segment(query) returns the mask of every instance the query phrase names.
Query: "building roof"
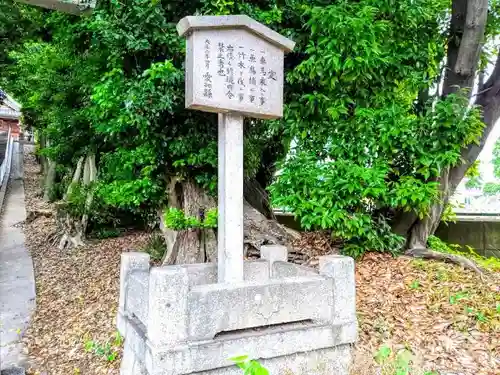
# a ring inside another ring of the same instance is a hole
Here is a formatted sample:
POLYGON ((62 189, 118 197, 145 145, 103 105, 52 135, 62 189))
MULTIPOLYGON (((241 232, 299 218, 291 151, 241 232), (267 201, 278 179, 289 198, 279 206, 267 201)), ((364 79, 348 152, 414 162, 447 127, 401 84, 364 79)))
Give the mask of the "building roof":
POLYGON ((92 11, 96 4, 96 0, 16 0, 16 1, 53 10, 57 10, 62 12, 76 15, 80 15, 85 14, 92 11))
POLYGON ((7 119, 18 119, 21 115, 21 107, 19 103, 18 103, 11 97, 2 90, 0 88, 0 118, 7 119))

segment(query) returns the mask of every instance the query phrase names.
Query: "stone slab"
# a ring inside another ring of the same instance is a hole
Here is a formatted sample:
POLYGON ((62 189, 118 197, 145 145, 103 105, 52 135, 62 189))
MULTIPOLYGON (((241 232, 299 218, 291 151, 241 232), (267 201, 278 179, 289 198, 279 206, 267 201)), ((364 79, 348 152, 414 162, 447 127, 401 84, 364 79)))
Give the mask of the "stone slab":
POLYGON ((168 351, 153 347, 149 347, 146 356, 146 367, 150 375, 162 374, 176 375, 196 373, 202 371, 227 367, 232 365, 230 358, 244 354, 254 358, 273 358, 341 346, 347 344, 354 343, 356 336, 356 322, 331 326, 317 326, 305 324, 300 329, 300 324, 284 328, 280 327, 273 327, 265 331, 248 332, 244 334, 229 336, 214 340, 195 342, 168 351))
POLYGON ((134 271, 149 271, 150 267, 150 257, 148 254, 139 252, 125 252, 121 254, 120 273, 120 280, 119 303, 119 310, 125 313, 126 296, 127 292, 130 273, 134 271))
MULTIPOLYGON (((229 113, 225 114, 219 113, 218 118, 218 210, 217 249, 218 283, 231 283, 244 281, 243 242, 244 234, 243 181, 243 173, 244 165, 243 161, 244 143, 244 117, 238 113, 229 113)), ((215 81, 213 87, 219 93, 220 86, 215 81)), ((224 71, 224 67, 220 67, 219 71, 224 71)), ((231 81, 236 78, 229 76, 231 81)), ((193 83, 193 88, 199 83, 193 83)), ((228 87, 235 86, 228 83, 228 87)), ((196 70, 194 74, 200 74, 196 70)), ((218 77, 220 81, 224 77, 218 77)))
MULTIPOLYGON (((352 350, 349 344, 336 347, 309 352, 303 352, 285 356, 260 360, 260 363, 273 375, 348 375, 352 354, 352 350)), ((234 366, 193 373, 193 375, 242 375, 242 370, 234 366)))
POLYGON ((265 282, 248 282, 236 284, 221 284, 201 285, 193 287, 188 295, 189 335, 190 339, 213 339, 217 333, 254 327, 311 319, 317 321, 330 321, 332 315, 333 293, 331 280, 319 276, 282 279, 271 279, 265 282))
POLYGON ((148 339, 155 345, 166 346, 175 346, 187 339, 187 312, 189 281, 187 270, 181 266, 171 266, 167 267, 153 267, 150 272, 149 297, 147 332, 148 339))
POLYGON ((333 284, 333 296, 334 294, 332 322, 351 321, 356 320, 356 302, 355 266, 354 259, 350 257, 338 255, 319 256, 319 267, 321 275, 329 278, 333 284))
POLYGON ((261 258, 269 262, 270 268, 270 277, 278 278, 274 271, 274 266, 275 262, 287 262, 288 258, 288 251, 285 246, 277 245, 265 245, 261 246, 260 253, 261 258))
POLYGON ((0 372, 0 375, 25 375, 26 373, 24 368, 20 367, 10 367, 12 368, 5 369, 0 372))
POLYGON ((275 278, 298 277, 304 277, 318 275, 317 271, 311 268, 286 262, 278 261, 273 263, 272 269, 273 277, 275 278))
POLYGON ((121 362, 120 371, 120 375, 148 375, 143 361, 144 357, 140 357, 135 353, 133 348, 127 342, 124 347, 123 358, 121 362))
MULTIPOLYGON (((186 268, 188 273, 190 287, 200 285, 213 284, 217 283, 217 265, 212 263, 206 263, 202 264, 192 264, 182 265, 182 267, 186 268)), ((253 261, 247 261, 243 263, 244 275, 244 281, 266 281, 269 277, 269 263, 264 260, 257 260, 253 261)))
POLYGON ((149 282, 149 271, 132 271, 129 277, 126 298, 126 311, 137 317, 143 324, 147 323, 148 312, 149 282))

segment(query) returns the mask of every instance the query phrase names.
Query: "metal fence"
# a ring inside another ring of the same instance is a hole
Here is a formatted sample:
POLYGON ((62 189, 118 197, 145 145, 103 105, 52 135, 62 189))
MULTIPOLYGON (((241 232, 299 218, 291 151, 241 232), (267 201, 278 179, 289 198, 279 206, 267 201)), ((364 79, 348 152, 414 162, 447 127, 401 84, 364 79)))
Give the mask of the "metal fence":
POLYGON ((4 156, 3 161, 0 167, 0 187, 5 183, 7 183, 12 158, 13 142, 13 138, 11 134, 11 130, 9 127, 9 131, 7 136, 5 152, 4 156))

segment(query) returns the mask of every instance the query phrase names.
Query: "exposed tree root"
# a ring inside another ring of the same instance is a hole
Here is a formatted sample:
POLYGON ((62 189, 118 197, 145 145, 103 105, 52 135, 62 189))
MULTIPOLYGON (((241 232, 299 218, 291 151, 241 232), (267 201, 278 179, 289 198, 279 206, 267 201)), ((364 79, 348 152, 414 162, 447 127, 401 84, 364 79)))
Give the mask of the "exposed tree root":
POLYGON ((477 266, 474 262, 469 259, 465 257, 460 255, 450 254, 438 252, 427 248, 413 248, 406 251, 405 255, 414 257, 418 258, 429 259, 437 260, 451 263, 459 265, 465 268, 473 271, 477 273, 481 276, 485 275, 484 274, 483 270, 477 266))

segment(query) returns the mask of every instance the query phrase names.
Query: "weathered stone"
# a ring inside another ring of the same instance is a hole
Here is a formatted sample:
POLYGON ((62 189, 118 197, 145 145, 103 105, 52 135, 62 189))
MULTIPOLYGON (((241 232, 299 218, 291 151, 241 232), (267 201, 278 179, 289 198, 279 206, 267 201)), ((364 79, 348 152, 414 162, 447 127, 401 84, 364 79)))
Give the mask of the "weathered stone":
POLYGON ((2 370, 0 373, 0 375, 25 375, 26 373, 24 368, 20 367, 12 367, 2 370))
POLYGON ((275 277, 273 276, 274 266, 275 262, 287 262, 288 258, 288 251, 285 246, 277 245, 263 245, 260 250, 261 259, 264 259, 268 261, 270 266, 270 277, 275 277))
POLYGON ((123 357, 120 369, 120 375, 148 375, 145 365, 141 360, 145 357, 138 356, 134 351, 132 347, 128 343, 124 345, 123 357))
POLYGON ((146 354, 147 346, 146 327, 140 323, 137 319, 129 318, 127 320, 127 335, 126 339, 127 347, 133 352, 135 356, 143 361, 146 354))
MULTIPOLYGON (((352 350, 349 344, 336 347, 307 352, 302 352, 280 357, 261 359, 260 362, 264 367, 268 369, 270 374, 275 375, 348 375, 352 356, 352 350)), ((193 375, 241 375, 241 370, 235 366, 223 368, 207 371, 193 373, 193 375)))
POLYGON ((355 283, 354 260, 349 257, 337 255, 327 255, 319 258, 319 262, 320 274, 330 279, 333 284, 333 307, 332 322, 338 323, 356 321, 355 283))
POLYGON ((149 271, 134 271, 130 273, 126 297, 126 311, 132 314, 140 320, 144 326, 147 322, 148 307, 149 287, 149 271))
POLYGON ((154 345, 173 346, 185 341, 187 338, 187 319, 188 315, 187 310, 188 302, 189 280, 187 269, 181 266, 170 266, 168 267, 154 267, 150 272, 149 297, 149 304, 147 328, 147 334, 148 338, 154 345))
POLYGON ((297 265, 292 263, 277 261, 272 264, 273 278, 299 277, 316 276, 319 274, 313 269, 308 267, 297 265))
POLYGON ((243 115, 234 113, 219 114, 218 135, 218 210, 218 256, 217 260, 218 272, 218 281, 225 283, 241 282, 244 278, 243 267, 243 239, 244 235, 243 218, 243 115))
POLYGON ((136 271, 148 271, 150 267, 150 257, 147 253, 133 252, 126 252, 121 254, 120 275, 120 281, 119 304, 117 316, 117 328, 122 336, 126 337, 126 325, 124 321, 124 318, 126 314, 126 307, 127 291, 131 272, 136 271))
POLYGON ((210 342, 204 341, 191 343, 182 347, 178 347, 175 351, 151 350, 147 355, 147 367, 150 372, 154 369, 160 374, 189 374, 216 368, 228 367, 232 365, 230 358, 241 355, 247 355, 251 358, 271 358, 280 357, 302 352, 312 352, 316 350, 349 344, 354 342, 355 336, 349 337, 350 325, 326 326, 321 326, 297 323, 292 325, 271 327, 263 331, 246 331, 241 334, 232 334, 210 342))
MULTIPOLYGON (((298 268, 298 273, 304 272, 307 276, 230 284, 199 284, 206 281, 216 281, 215 265, 191 265, 154 268, 150 271, 148 311, 153 312, 152 301, 157 300, 155 309, 160 311, 153 321, 149 315, 147 327, 143 325, 128 312, 123 317, 127 333, 123 375, 136 375, 135 371, 140 368, 146 375, 218 374, 231 374, 236 371, 229 358, 237 355, 246 354, 253 358, 262 358, 272 371, 282 371, 285 365, 294 363, 296 356, 304 360, 304 374, 315 373, 313 364, 319 358, 325 365, 319 367, 318 375, 331 375, 332 366, 344 359, 332 354, 331 359, 326 353, 338 353, 337 348, 356 342, 357 324, 354 315, 336 316, 333 308, 335 301, 334 281, 336 277, 347 282, 350 271, 354 277, 349 258, 336 257, 321 268, 337 275, 333 278, 319 275, 311 270, 312 275, 306 272, 306 268, 298 268), (133 361, 129 361, 128 356, 133 356, 133 361)), ((245 268, 257 270, 256 274, 269 275, 267 261, 261 260, 256 262, 245 262, 245 268)), ((347 375, 347 371, 340 369, 337 375, 347 375)), ((342 291, 343 283, 338 282, 337 288, 342 291)), ((341 306, 349 311, 349 306, 341 306)))
POLYGON ((132 271, 148 271, 150 267, 150 258, 149 254, 145 253, 137 252, 125 252, 121 254, 120 279, 120 286, 119 305, 119 309, 123 311, 125 310, 126 290, 128 283, 129 276, 132 271))
POLYGON ((303 278, 272 279, 266 282, 248 282, 237 284, 221 284, 201 285, 192 288, 188 296, 189 332, 189 337, 193 339, 211 339, 220 332, 305 320, 309 319, 328 322, 332 314, 332 307, 333 293, 331 281, 318 276, 303 278))
MULTIPOLYGON (((217 282, 217 265, 210 263, 203 264, 193 264, 181 265, 187 269, 189 280, 189 285, 190 287, 198 285, 213 284, 217 282)), ((256 260, 252 261, 248 261, 243 263, 244 275, 244 281, 263 281, 269 279, 269 263, 264 260, 256 260)))

